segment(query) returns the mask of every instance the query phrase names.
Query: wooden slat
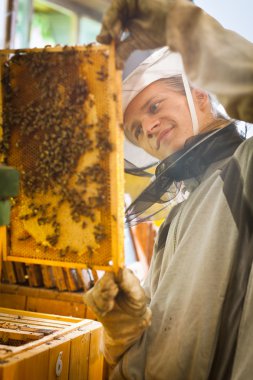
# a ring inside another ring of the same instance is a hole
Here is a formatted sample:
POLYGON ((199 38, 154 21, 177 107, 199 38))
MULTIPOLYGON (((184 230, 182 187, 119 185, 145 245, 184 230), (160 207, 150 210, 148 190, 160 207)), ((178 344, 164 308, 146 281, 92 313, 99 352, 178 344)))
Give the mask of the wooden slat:
POLYGON ((93 279, 90 274, 90 271, 85 269, 77 269, 77 272, 81 282, 82 282, 82 286, 84 289, 86 291, 90 289, 93 282, 93 279))
MULTIPOLYGON (((55 315, 51 315, 52 319, 46 318, 38 318, 27 315, 27 316, 23 314, 19 313, 24 311, 23 310, 16 310, 17 314, 1 313, 0 312, 0 317, 2 321, 5 317, 8 321, 15 321, 15 323, 39 323, 46 323, 47 325, 51 323, 56 324, 63 327, 71 325, 73 322, 63 320, 63 321, 55 319, 56 320, 53 319, 55 315)), ((14 312, 14 309, 0 308, 1 311, 6 310, 13 310, 14 312)), ((38 313, 38 315, 42 316, 43 314, 42 313, 38 313)), ((31 315, 37 314, 32 312, 31 311, 31 315)), ((77 319, 77 321, 81 321, 81 319, 77 319)), ((61 317, 58 314, 57 317, 61 317)), ((28 310, 27 313, 30 313, 28 310)), ((50 314, 45 314, 48 315, 50 314)))
POLYGON ((55 299, 64 301, 75 302, 83 302, 83 293, 60 292, 56 289, 52 290, 41 288, 33 288, 26 286, 22 286, 11 284, 0 284, 0 292, 3 293, 13 294, 22 296, 24 295, 38 298, 55 299))
POLYGON ((41 265, 41 270, 43 279, 43 283, 46 288, 52 288, 56 287, 56 282, 53 273, 53 268, 51 266, 41 265))
POLYGON ((96 282, 98 281, 98 275, 96 270, 92 270, 91 273, 92 271, 92 275, 95 283, 96 282))
POLYGON ((48 376, 47 380, 55 380, 60 378, 62 380, 68 380, 69 365, 70 349, 70 341, 68 340, 62 343, 57 345, 56 347, 52 347, 50 348, 49 361, 49 369, 48 376), (56 376, 56 364, 60 353, 61 353, 62 369, 61 373, 59 377, 56 376))
MULTIPOLYGON (((46 51, 50 53, 66 51, 66 48, 62 46, 53 46, 55 47, 41 48, 35 48, 29 49, 31 48, 13 49, 4 49, 0 50, 0 56, 4 56, 19 52, 20 53, 25 52, 29 53, 34 52, 41 52, 46 51)), ((75 51, 83 51, 87 49, 85 46, 75 46, 75 51)), ((96 50, 104 50, 104 46, 102 45, 96 45, 96 50)), ((71 51, 71 47, 69 47, 69 51, 71 51)))
POLYGON ((45 337, 44 336, 44 334, 40 333, 23 331, 21 332, 17 332, 17 330, 10 329, 4 328, 0 328, 0 338, 8 340, 8 339, 21 340, 33 340, 41 338, 45 337))
POLYGON ((49 361, 49 357, 50 353, 48 349, 47 350, 44 345, 44 347, 38 347, 32 350, 32 352, 28 352, 24 357, 23 368, 24 366, 24 376, 21 380, 28 380, 33 379, 40 380, 44 380, 48 379, 49 361))
POLYGON ((15 316, 14 317, 14 318, 27 320, 45 321, 45 319, 54 322, 62 323, 64 325, 69 325, 75 323, 81 322, 83 320, 79 318, 67 317, 56 315, 52 315, 41 313, 35 313, 22 310, 15 310, 11 309, 3 308, 0 307, 0 316, 2 315, 6 316, 6 314, 15 316))
MULTIPOLYGON (((9 321, 12 320, 16 322, 14 323, 22 323, 20 324, 28 323, 32 324, 33 323, 43 323, 49 325, 47 324, 53 323, 63 327, 69 326, 73 324, 73 323, 62 321, 57 321, 40 318, 37 319, 36 317, 33 318, 28 316, 23 317, 23 316, 18 314, 16 315, 11 315, 3 313, 0 313, 0 319, 3 320, 4 320, 4 318, 9 321)), ((18 313, 20 312, 19 310, 18 313)))
POLYGON ((90 345, 90 337, 91 335, 89 330, 85 335, 83 331, 73 332, 73 338, 71 339, 70 354, 69 380, 88 380, 89 361, 90 345))
POLYGON ((78 279, 76 270, 71 268, 63 268, 64 278, 65 276, 65 282, 68 290, 71 291, 76 291, 81 289, 82 287, 80 284, 79 279, 78 279))
POLYGON ((14 263, 14 266, 16 274, 17 283, 21 284, 25 284, 27 281, 28 277, 26 272, 26 268, 25 264, 21 263, 14 263))
POLYGON ((17 281, 16 276, 14 265, 12 262, 5 261, 4 260, 3 265, 4 278, 7 278, 8 282, 12 284, 16 284, 17 281))
POLYGON ((26 308, 26 298, 24 295, 6 294, 2 294, 1 292, 0 297, 0 306, 4 308, 12 308, 25 310, 26 308))
POLYGON ((53 273, 56 283, 56 287, 57 285, 58 290, 62 291, 66 291, 67 289, 67 287, 63 270, 63 268, 59 267, 53 267, 53 273))
POLYGON ((35 325, 23 323, 16 323, 0 320, 0 326, 1 328, 12 329, 17 329, 21 331, 26 331, 37 332, 47 334, 51 333, 62 328, 55 328, 53 329, 50 327, 40 324, 35 325))
POLYGON ((50 313, 66 316, 70 316, 74 315, 80 318, 85 318, 86 314, 86 307, 84 303, 67 302, 65 301, 50 299, 27 297, 27 304, 26 309, 29 311, 46 313, 50 313))
POLYGON ((0 344, 0 356, 4 354, 9 351, 12 352, 14 352, 16 349, 16 347, 9 346, 7 347, 6 345, 0 344))
MULTIPOLYGON (((67 326, 57 323, 57 321, 55 322, 54 323, 47 320, 44 323, 40 321, 36 321, 16 320, 15 318, 15 325, 24 326, 34 326, 34 328, 47 328, 57 330, 65 329, 63 328, 67 326)), ((1 316, 0 319, 2 323, 11 323, 10 320, 10 318, 1 316)), ((69 326, 69 324, 66 325, 69 326)))
POLYGON ((34 287, 38 287, 43 286, 43 279, 41 271, 40 265, 29 265, 27 268, 27 270, 29 286, 34 287))
MULTIPOLYGON (((0 226, 0 282, 2 279, 3 271, 3 267, 2 262, 3 264, 3 258, 6 253, 6 226, 0 226)), ((0 115, 0 126, 1 124, 1 117, 3 117, 0 115)), ((0 105, 0 113, 1 115, 1 104, 0 105)), ((0 86, 0 93, 1 91, 1 84, 0 86)), ((2 134, 2 131, 0 127, 0 131, 2 134)), ((1 65, 1 60, 0 62, 0 67, 1 65)), ((1 98, 1 93, 0 95, 0 100, 1 98)), ((0 142, 1 140, 1 135, 0 137, 0 142)), ((0 158, 0 163, 1 161, 1 156, 0 158)), ((7 277, 6 279, 3 280, 7 280, 7 277)), ((1 79, 1 74, 0 77, 1 79)), ((1 103, 1 99, 0 102, 1 103)))
POLYGON ((0 306, 4 307, 21 309, 25 310, 34 311, 52 314, 65 315, 73 316, 79 318, 86 318, 86 306, 83 301, 83 293, 60 292, 57 290, 52 290, 11 285, 7 284, 1 284, 0 289, 0 306))
MULTIPOLYGON (((0 130, 1 132, 0 137, 0 141, 2 141, 3 135, 3 128, 2 130, 3 122, 3 80, 2 82, 3 74, 4 62, 8 59, 8 55, 3 55, 5 54, 1 55, 0 56, 0 79, 1 77, 0 84, 0 130)), ((6 248, 4 248, 3 243, 7 243, 5 238, 6 234, 6 226, 1 226, 1 230, 0 228, 1 234, 1 241, 2 245, 1 250, 1 258, 2 256, 2 255, 6 254, 6 248)), ((0 162, 1 164, 4 160, 4 158, 5 158, 3 153, 1 153, 0 156, 0 162)))
MULTIPOLYGON (((21 262, 29 264, 34 264, 47 265, 55 267, 59 267, 74 268, 72 267, 79 268, 84 268, 88 269, 87 265, 83 263, 70 262, 56 261, 29 258, 30 257, 23 257, 15 256, 11 255, 11 256, 6 255, 6 261, 11 262, 21 262)), ((97 265, 93 267, 97 270, 106 271, 110 271, 108 272, 114 271, 114 267, 110 266, 97 265)))
POLYGON ((102 378, 103 374, 103 361, 104 363, 103 355, 101 351, 102 343, 102 329, 94 329, 91 333, 90 347, 89 368, 89 372, 88 379, 91 380, 96 380, 102 378))
POLYGON ((4 361, 0 366, 0 379, 3 380, 46 380, 48 377, 49 351, 48 347, 43 346, 41 347, 36 347, 31 351, 25 352, 19 356, 15 356, 4 361))
POLYGON ((3 380, 23 380, 25 379, 24 376, 23 360, 17 360, 15 364, 11 360, 10 362, 5 360, 1 366, 0 367, 0 379, 3 380))

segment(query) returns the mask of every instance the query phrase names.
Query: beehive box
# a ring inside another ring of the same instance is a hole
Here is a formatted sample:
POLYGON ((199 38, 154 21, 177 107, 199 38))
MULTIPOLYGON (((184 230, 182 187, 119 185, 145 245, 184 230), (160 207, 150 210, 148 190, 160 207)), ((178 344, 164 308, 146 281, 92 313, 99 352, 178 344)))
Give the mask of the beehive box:
POLYGON ((67 317, 63 317, 29 312, 0 308, 0 380, 51 380, 55 379, 62 380, 99 380, 103 378, 103 357, 101 351, 102 328, 100 323, 93 321, 67 317))
POLYGON ((7 247, 2 233, 3 256, 5 260, 47 265, 115 270, 123 264, 123 133, 120 127, 120 74, 116 71, 113 46, 88 46, 84 47, 64 47, 0 52, 1 88, 1 117, 0 124, 2 128, 1 157, 4 162, 17 168, 21 175, 20 195, 13 201, 11 220, 7 247))

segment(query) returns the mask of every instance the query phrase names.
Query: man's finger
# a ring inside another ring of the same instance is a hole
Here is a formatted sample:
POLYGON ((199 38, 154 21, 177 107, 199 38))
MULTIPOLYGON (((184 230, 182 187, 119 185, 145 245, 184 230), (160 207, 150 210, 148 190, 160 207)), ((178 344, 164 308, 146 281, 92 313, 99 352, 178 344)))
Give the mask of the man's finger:
POLYGON ((99 43, 105 44, 109 44, 114 40, 116 44, 118 44, 120 40, 122 33, 122 25, 120 20, 117 20, 111 28, 109 29, 107 26, 103 25, 99 34, 96 38, 99 43))
POLYGON ((96 38, 97 42, 98 42, 102 44, 110 44, 113 38, 112 37, 110 33, 107 29, 108 28, 102 27, 100 32, 99 35, 98 34, 96 38))
POLYGON ((146 307, 146 297, 145 292, 141 285, 139 280, 130 269, 124 268, 120 274, 116 276, 116 280, 120 291, 117 297, 117 303, 122 310, 131 315, 137 317, 141 316, 145 313, 146 307))
POLYGON ((84 294, 84 302, 93 310, 97 317, 102 316, 113 309, 116 295, 117 295, 119 290, 117 285, 114 280, 114 274, 111 272, 106 272, 102 278, 96 283, 94 287, 84 294))
POLYGON ((127 295, 128 299, 136 301, 137 305, 140 301, 142 302, 146 300, 144 289, 141 287, 139 279, 135 276, 133 272, 127 268, 124 268, 120 274, 119 275, 116 281, 119 288, 123 293, 127 295))
POLYGON ((136 41, 129 35, 125 40, 120 42, 117 44, 116 53, 116 65, 118 69, 123 69, 124 65, 124 63, 131 53, 138 48, 136 41))
POLYGON ((97 41, 101 43, 108 44, 113 40, 117 43, 120 39, 124 28, 123 26, 125 22, 125 0, 114 0, 109 8, 105 14, 103 18, 101 31, 97 37, 97 41))

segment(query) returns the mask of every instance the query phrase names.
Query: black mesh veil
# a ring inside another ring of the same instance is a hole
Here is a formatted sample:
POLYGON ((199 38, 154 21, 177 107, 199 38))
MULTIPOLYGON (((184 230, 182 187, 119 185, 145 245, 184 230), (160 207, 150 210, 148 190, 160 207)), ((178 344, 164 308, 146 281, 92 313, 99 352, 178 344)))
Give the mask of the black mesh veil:
POLYGON ((168 211, 168 207, 184 200, 186 196, 184 192, 183 181, 191 178, 200 176, 205 171, 207 166, 211 163, 222 159, 228 156, 228 151, 233 153, 235 149, 243 139, 238 133, 237 129, 233 123, 221 129, 215 129, 214 131, 198 135, 193 137, 186 142, 185 147, 160 162, 156 168, 155 175, 151 180, 149 184, 133 202, 126 208, 126 223, 130 225, 134 225, 138 223, 160 217, 164 217, 168 211), (228 139, 225 148, 224 139, 228 139))
POLYGON ((148 177, 152 178, 153 176, 153 174, 147 171, 147 170, 156 166, 155 164, 151 164, 144 167, 139 167, 135 165, 131 162, 126 159, 124 161, 124 172, 132 175, 144 177, 148 177))

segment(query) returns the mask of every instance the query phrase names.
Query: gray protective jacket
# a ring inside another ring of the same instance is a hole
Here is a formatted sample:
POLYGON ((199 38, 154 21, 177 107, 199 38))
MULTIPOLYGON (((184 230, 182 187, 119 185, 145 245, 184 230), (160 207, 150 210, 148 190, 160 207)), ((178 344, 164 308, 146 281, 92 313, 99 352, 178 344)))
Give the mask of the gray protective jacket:
POLYGON ((126 352, 114 371, 112 379, 183 380, 253 380, 253 275, 251 269, 253 249, 253 137, 240 145, 232 156, 210 164, 201 177, 188 180, 186 184, 191 192, 187 200, 174 208, 161 228, 156 243, 151 267, 145 284, 145 288, 153 314, 151 327, 147 329, 143 336, 126 352))

